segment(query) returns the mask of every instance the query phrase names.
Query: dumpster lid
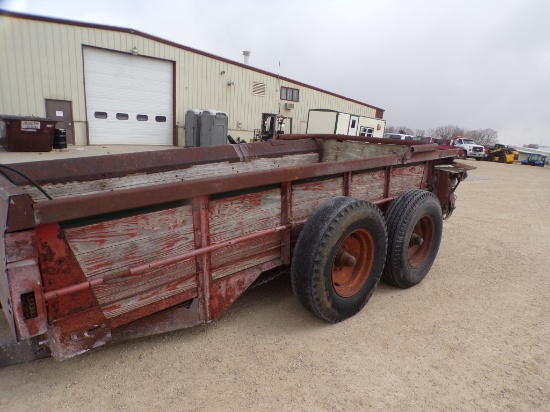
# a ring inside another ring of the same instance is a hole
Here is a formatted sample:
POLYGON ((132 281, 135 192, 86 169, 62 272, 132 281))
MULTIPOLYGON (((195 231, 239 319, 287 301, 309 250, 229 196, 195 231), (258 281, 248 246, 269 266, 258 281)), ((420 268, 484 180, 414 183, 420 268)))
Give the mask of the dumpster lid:
POLYGON ((58 122, 59 120, 48 118, 44 118, 33 116, 18 116, 14 115, 0 114, 0 119, 5 120, 12 120, 33 121, 43 121, 54 122, 58 122))

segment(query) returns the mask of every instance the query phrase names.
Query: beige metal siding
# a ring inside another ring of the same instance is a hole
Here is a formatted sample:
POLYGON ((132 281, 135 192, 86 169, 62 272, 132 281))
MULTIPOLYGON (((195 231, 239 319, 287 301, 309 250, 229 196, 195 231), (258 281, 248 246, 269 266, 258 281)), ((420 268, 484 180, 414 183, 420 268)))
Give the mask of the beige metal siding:
POLYGON ((112 30, 6 16, 0 16, 0 113, 45 116, 45 99, 72 100, 76 144, 86 144, 86 118, 82 46, 86 45, 129 53, 135 45, 142 55, 176 62, 175 89, 176 125, 180 145, 184 144, 184 126, 185 112, 189 109, 216 109, 227 113, 229 120, 229 133, 236 137, 251 139, 254 129, 260 127, 262 112, 282 113, 293 118, 293 132, 305 134, 309 109, 327 109, 369 117, 376 117, 376 109, 286 80, 279 80, 276 76, 262 73, 136 34, 112 30), (287 110, 279 97, 280 86, 300 89, 300 101, 294 103, 294 109, 287 110), (265 96, 253 96, 252 89, 254 82, 264 83, 266 87, 265 96))

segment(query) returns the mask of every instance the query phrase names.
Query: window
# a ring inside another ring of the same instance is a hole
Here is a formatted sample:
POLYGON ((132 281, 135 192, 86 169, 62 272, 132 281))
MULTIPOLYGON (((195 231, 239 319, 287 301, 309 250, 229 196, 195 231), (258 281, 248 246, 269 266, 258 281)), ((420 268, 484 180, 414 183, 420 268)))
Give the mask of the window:
POLYGON ((280 98, 282 100, 286 100, 298 102, 299 100, 299 89, 295 89, 287 87, 281 87, 280 98))
POLYGON ((166 117, 164 116, 156 116, 155 119, 156 122, 166 122, 166 117))
POLYGON ((94 115, 95 118, 100 119, 107 119, 108 116, 106 112, 95 112, 94 115))
POLYGON ((364 127, 360 127, 360 131, 359 136, 369 137, 373 137, 374 132, 374 128, 372 127, 368 127, 362 126, 364 127))
POLYGON ((148 120, 148 116, 146 115, 138 114, 136 117, 137 120, 140 121, 146 121, 148 120))
POLYGON ((126 113, 117 113, 116 115, 116 119, 121 120, 127 120, 129 119, 129 115, 126 113))

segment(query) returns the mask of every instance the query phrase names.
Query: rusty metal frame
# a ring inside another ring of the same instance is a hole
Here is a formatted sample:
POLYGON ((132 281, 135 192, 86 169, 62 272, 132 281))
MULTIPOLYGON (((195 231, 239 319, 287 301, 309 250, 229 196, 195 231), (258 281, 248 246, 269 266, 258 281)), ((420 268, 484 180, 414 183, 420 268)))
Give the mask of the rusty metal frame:
MULTIPOLYGON (((215 177, 109 192, 34 202, 16 186, 0 180, 0 195, 5 198, 4 205, 17 196, 18 205, 0 210, 0 218, 5 219, 6 227, 12 207, 18 217, 30 215, 33 219, 20 219, 35 228, 40 268, 44 283, 43 300, 48 308, 48 336, 54 357, 62 359, 111 340, 111 331, 120 329, 119 337, 136 330, 136 325, 140 325, 142 335, 175 328, 208 322, 224 313, 263 271, 282 265, 290 264, 292 238, 306 221, 292 222, 292 184, 298 180, 339 176, 342 180, 342 194, 349 197, 354 171, 376 169, 385 171, 383 199, 373 202, 385 210, 395 197, 390 197, 394 167, 427 163, 421 182, 422 189, 434 184, 438 177, 431 174, 431 167, 437 164, 452 163, 454 150, 437 150, 437 145, 406 141, 333 135, 287 135, 279 140, 262 144, 194 151, 202 156, 198 162, 225 161, 241 161, 269 154, 273 156, 295 153, 323 153, 323 139, 331 139, 395 144, 410 147, 405 153, 320 163, 230 176, 215 177), (192 199, 195 250, 133 267, 121 274, 87 280, 69 247, 59 223, 144 207, 165 205, 185 199, 192 199), (136 314, 119 319, 106 319, 93 293, 93 288, 113 278, 127 276, 138 276, 151 270, 190 259, 195 259, 196 272, 187 276, 197 278, 197 286, 174 299, 163 312, 182 314, 182 319, 171 319, 156 306, 150 306, 136 314), (210 195, 263 187, 277 184, 281 191, 281 218, 280 225, 211 245, 209 221, 210 195), (211 255, 213 251, 273 234, 280 233, 280 257, 218 279, 212 279, 211 255), (57 277, 52 276, 60 267, 66 275, 57 277)), ((153 162, 139 167, 152 173, 167 169, 181 169, 198 163, 188 161, 178 165, 180 150, 175 148, 167 157, 156 155, 153 162)), ((141 155, 126 157, 127 163, 103 178, 129 173, 128 164, 146 159, 141 155)), ((60 181, 59 170, 50 170, 40 176, 43 181, 60 181)), ((81 169, 77 175, 86 179, 97 178, 97 173, 81 169)), ((78 163, 70 163, 75 169, 78 163)))
MULTIPOLYGON (((290 221, 292 214, 292 183, 288 181, 281 183, 281 225, 293 225, 290 221)), ((289 265, 291 262, 290 258, 291 256, 291 250, 290 246, 291 236, 291 231, 287 230, 286 232, 283 232, 282 237, 281 256, 285 265, 289 265)))
MULTIPOLYGON (((213 177, 190 181, 168 183, 151 187, 142 187, 103 193, 92 194, 69 198, 56 199, 34 203, 34 215, 36 224, 42 224, 67 221, 143 207, 151 206, 178 201, 185 199, 276 184, 285 181, 291 181, 344 173, 359 170, 405 164, 401 156, 394 154, 380 157, 320 163, 267 171, 244 173, 232 176, 213 177)), ((450 154, 434 152, 413 153, 410 163, 445 158, 450 154)))

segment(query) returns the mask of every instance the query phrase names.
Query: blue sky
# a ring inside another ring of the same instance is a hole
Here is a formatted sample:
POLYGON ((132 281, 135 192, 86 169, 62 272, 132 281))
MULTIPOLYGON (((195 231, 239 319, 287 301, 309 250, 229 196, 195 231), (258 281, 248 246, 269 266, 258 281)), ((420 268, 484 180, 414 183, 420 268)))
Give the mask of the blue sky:
POLYGON ((231 1, 211 0, 207 2, 163 0, 149 1, 0 0, 0 8, 26 13, 132 28, 236 61, 242 62, 242 50, 251 50, 250 65, 383 108, 387 124, 427 130, 442 125, 455 124, 469 129, 492 128, 498 131, 500 143, 520 145, 532 143, 550 145, 550 117, 547 113, 550 100, 550 24, 546 21, 550 15, 550 0, 446 0, 371 0, 231 1))

